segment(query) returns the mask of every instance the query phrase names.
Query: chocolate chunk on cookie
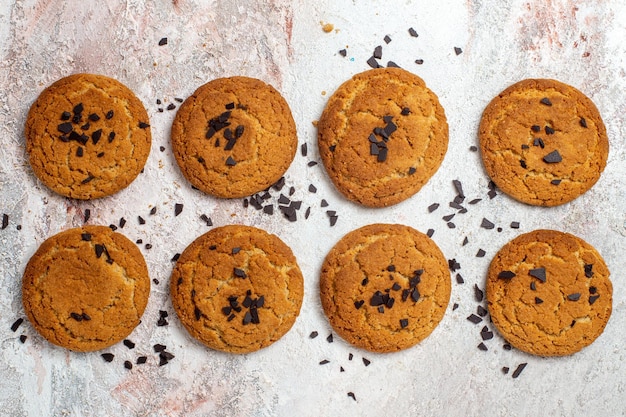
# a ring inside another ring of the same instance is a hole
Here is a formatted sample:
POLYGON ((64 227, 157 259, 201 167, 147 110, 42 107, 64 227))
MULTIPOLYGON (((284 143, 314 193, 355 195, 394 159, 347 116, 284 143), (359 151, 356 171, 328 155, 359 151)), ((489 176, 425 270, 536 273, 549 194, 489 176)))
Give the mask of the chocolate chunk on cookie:
POLYGON ((612 287, 607 266, 598 252, 590 245, 581 239, 570 234, 551 230, 537 230, 519 236, 508 243, 496 254, 489 267, 486 289, 489 311, 494 324, 505 339, 512 345, 523 351, 542 356, 556 356, 572 354, 591 344, 604 330, 612 310, 612 287))
POLYGON ((323 309, 331 325, 340 336, 354 345, 371 351, 388 352, 409 348, 427 337, 443 318, 450 297, 451 283, 447 261, 435 243, 425 235, 407 226, 392 224, 372 224, 353 231, 344 236, 330 251, 323 262, 320 281, 320 293, 323 309))
POLYGON ((95 74, 74 74, 57 81, 45 89, 31 106, 25 125, 26 147, 34 173, 48 187, 61 195, 78 199, 92 199, 107 196, 117 192, 129 185, 143 169, 151 148, 151 132, 147 113, 141 102, 132 91, 115 79, 95 74))
POLYGON ((487 173, 500 189, 512 197, 527 204, 543 206, 555 206, 569 202, 587 191, 597 182, 607 162, 609 144, 605 127, 598 110, 592 101, 575 88, 555 80, 545 79, 526 79, 510 86, 491 101, 484 111, 479 130, 479 138, 483 161, 487 173))
POLYGON ((288 104, 275 88, 259 80, 246 77, 232 77, 213 80, 199 87, 181 106, 172 125, 171 136, 173 151, 182 173, 192 185, 208 194, 224 198, 237 198, 251 195, 267 188, 279 180, 288 168, 295 155, 297 144, 296 127, 288 104))
POLYGON ((289 331, 299 314, 303 296, 303 277, 292 251, 277 237, 257 228, 238 225, 231 225, 216 228, 200 236, 186 248, 178 260, 172 274, 170 286, 173 306, 183 325, 193 337, 212 349, 235 353, 253 352, 274 343, 289 331))
POLYGON ((323 163, 335 187, 350 200, 371 207, 383 207, 398 203, 416 194, 438 169, 447 150, 448 140, 448 127, 445 113, 436 96, 418 76, 398 68, 379 68, 360 73, 341 85, 330 98, 318 123, 318 146, 323 163))
POLYGON ((22 286, 22 299, 26 314, 35 329, 45 338, 52 343, 74 351, 93 351, 103 349, 116 343, 128 336, 139 323, 149 298, 150 284, 146 263, 139 249, 126 237, 103 226, 85 226, 64 231, 45 240, 29 261, 24 272, 22 286))

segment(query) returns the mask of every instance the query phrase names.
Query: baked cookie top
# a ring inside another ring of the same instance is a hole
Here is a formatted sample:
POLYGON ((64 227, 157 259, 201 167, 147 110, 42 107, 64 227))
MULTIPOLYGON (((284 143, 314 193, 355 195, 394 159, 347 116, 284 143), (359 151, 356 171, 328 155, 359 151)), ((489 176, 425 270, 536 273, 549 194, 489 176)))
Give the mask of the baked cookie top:
POLYGON ((139 323, 148 301, 150 284, 146 263, 139 249, 126 237, 103 226, 84 226, 63 231, 45 240, 28 262, 23 276, 22 289, 22 298, 26 315, 36 330, 46 339, 52 343, 74 351, 93 351, 103 349, 116 343, 128 336, 139 323))
POLYGON ((542 356, 570 355, 589 345, 603 332, 612 311, 612 287, 607 266, 598 252, 590 245, 581 239, 570 234, 552 230, 538 230, 518 236, 508 243, 496 254, 489 267, 486 289, 489 312, 495 326, 510 344, 523 351, 542 356))
POLYGON ((372 224, 355 230, 344 236, 330 251, 323 262, 320 280, 320 293, 323 309, 335 331, 343 338, 355 346, 377 352, 390 352, 409 348, 427 337, 443 318, 450 297, 451 285, 447 262, 437 245, 425 235, 407 226, 392 224, 372 224))
POLYGON ((178 260, 172 274, 170 286, 173 305, 181 322, 192 336, 210 348, 233 353, 248 353, 269 346, 289 331, 299 314, 303 296, 303 277, 292 251, 276 236, 257 228, 239 225, 230 225, 213 229, 199 237, 186 248, 178 260))
POLYGON ((45 89, 31 106, 25 125, 26 149, 29 155, 29 160, 35 174, 46 186, 61 195, 78 199, 93 199, 113 194, 129 185, 143 169, 151 148, 151 134, 147 112, 138 98, 125 86, 115 79, 95 74, 74 74, 57 81, 45 89))
POLYGON ((288 168, 295 155, 297 144, 296 127, 288 104, 275 88, 257 79, 238 76, 213 80, 199 87, 180 107, 172 124, 171 138, 174 155, 183 174, 192 185, 208 194, 224 198, 237 198, 251 195, 267 188, 279 180, 288 168))
POLYGON ((350 200, 371 207, 383 207, 398 203, 416 194, 437 170, 443 160, 448 144, 448 127, 445 113, 436 96, 418 76, 398 68, 381 68, 366 71, 356 75, 342 84, 330 98, 318 123, 318 145, 322 161, 335 187, 350 200))
POLYGON ((527 204, 543 206, 555 206, 569 202, 590 189, 598 180, 606 164, 609 146, 606 130, 598 110, 592 101, 575 88, 555 80, 545 79, 527 79, 511 85, 491 101, 484 111, 479 129, 479 137, 483 163, 488 174, 500 189, 512 197, 527 204))

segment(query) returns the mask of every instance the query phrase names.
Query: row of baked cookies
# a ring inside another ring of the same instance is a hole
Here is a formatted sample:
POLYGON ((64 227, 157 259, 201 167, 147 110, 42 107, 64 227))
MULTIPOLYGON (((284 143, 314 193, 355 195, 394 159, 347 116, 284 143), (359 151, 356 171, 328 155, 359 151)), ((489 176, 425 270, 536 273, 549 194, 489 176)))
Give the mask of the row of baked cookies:
MULTIPOLYGON (((357 347, 378 352, 390 352, 409 348, 427 337, 444 317, 450 300, 451 282, 446 258, 430 238, 410 227, 394 224, 374 224, 349 232, 329 252, 322 265, 319 284, 321 303, 331 325, 340 336, 357 347)), ((180 321, 192 336, 212 349, 235 353, 248 353, 269 346, 290 330, 300 312, 304 289, 303 277, 292 251, 277 237, 254 227, 231 225, 216 228, 199 237, 184 250, 171 274, 170 291, 174 308, 180 321)), ((612 288, 607 267, 595 249, 574 235, 554 231, 540 230, 522 235, 505 245, 496 255, 490 265, 486 286, 489 311, 494 324, 510 344, 524 351, 543 356, 572 354, 592 343, 603 331, 612 311, 612 288)), ((22 295, 25 312, 36 330, 52 343, 77 351, 101 350, 126 338, 139 323, 149 298, 150 284, 147 267, 139 249, 123 235, 103 226, 87 226, 62 232, 46 240, 28 262, 23 278, 22 295)))
MULTIPOLYGON (((318 148, 326 170, 337 189, 349 199, 367 206, 380 207, 396 204, 415 194, 439 168, 448 148, 448 125, 444 110, 437 97, 418 76, 398 68, 378 68, 358 74, 340 86, 330 98, 318 124, 318 148)), ((500 189, 517 199, 529 204, 551 206, 571 201, 594 185, 606 165, 608 150, 606 130, 596 106, 581 91, 554 80, 524 80, 506 89, 487 106, 480 123, 479 136, 484 165, 489 175, 500 189)), ((57 81, 45 90, 31 107, 26 124, 26 146, 34 172, 50 189, 69 197, 83 199, 103 197, 126 187, 142 171, 150 150, 151 136, 147 113, 141 103, 128 88, 110 78, 88 74, 76 74, 57 81)), ((297 145, 296 127, 287 102, 273 87, 255 79, 244 77, 216 79, 200 87, 184 102, 176 115, 171 131, 172 148, 181 171, 193 186, 209 194, 224 198, 244 197, 266 189, 284 174, 294 157, 297 145)))

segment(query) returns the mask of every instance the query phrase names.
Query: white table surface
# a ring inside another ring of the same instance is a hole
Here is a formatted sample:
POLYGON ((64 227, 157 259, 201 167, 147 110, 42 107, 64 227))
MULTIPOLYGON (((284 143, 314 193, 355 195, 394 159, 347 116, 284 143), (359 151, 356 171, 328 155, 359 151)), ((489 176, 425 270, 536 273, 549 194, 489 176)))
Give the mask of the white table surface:
POLYGON ((489 416, 618 416, 626 414, 626 308, 625 124, 626 104, 626 3, 622 0, 337 1, 127 0, 7 0, 0 3, 0 212, 9 216, 9 226, 0 232, 0 415, 19 416, 489 416), (367 209, 347 201, 333 187, 321 165, 307 167, 308 161, 319 161, 314 125, 331 93, 346 79, 369 68, 366 62, 377 45, 383 45, 383 64, 390 60, 423 78, 444 105, 450 128, 449 148, 441 168, 416 196, 391 208, 367 209), (293 198, 304 201, 297 223, 242 207, 242 200, 219 200, 193 190, 177 168, 169 144, 169 130, 176 110, 159 112, 156 99, 176 104, 210 79, 234 75, 254 76, 270 83, 282 92, 292 108, 301 144, 308 143, 308 157, 298 153, 286 175, 286 185, 296 187, 293 198), (450 305, 440 326, 418 346, 394 354, 374 354, 352 347, 335 335, 333 344, 325 340, 331 330, 318 301, 318 276, 323 257, 342 235, 358 227, 375 222, 398 222, 425 232, 434 228, 434 239, 448 259, 457 259, 465 284, 453 283, 450 305), (503 348, 504 340, 496 333, 485 352, 477 348, 483 323, 475 326, 465 318, 477 309, 473 286, 484 287, 487 266, 498 249, 518 234, 540 228, 551 228, 573 233, 596 247, 608 264, 614 288, 613 314, 603 334, 590 346, 570 357, 542 358, 503 348), (277 234, 293 249, 305 278, 305 297, 301 313, 290 333, 269 348, 245 356, 213 352, 189 337, 176 318, 167 295, 172 256, 208 229, 199 215, 207 214, 216 226, 234 223, 253 225, 277 234), (132 240, 139 239, 152 278, 156 279, 143 320, 130 337, 137 345, 132 351, 120 343, 108 350, 116 355, 108 364, 97 353, 73 353, 47 343, 26 320, 14 333, 10 328, 17 318, 25 317, 20 297, 21 276, 27 261, 42 241, 58 231, 83 224, 84 209, 91 209, 90 224, 116 224, 122 216, 129 221, 121 231, 132 240), (502 194, 488 199, 488 180, 478 153, 468 149, 477 143, 477 128, 482 111, 491 98, 512 83, 525 78, 554 78, 579 88, 597 104, 606 124, 610 142, 609 160, 601 179, 588 193, 568 204, 553 208, 529 207, 502 194), (74 201, 55 195, 35 178, 24 150, 24 123, 28 108, 45 86, 74 72, 96 72, 117 78, 137 94, 149 112, 154 144, 144 172, 128 188, 111 197, 89 202, 74 201), (447 205, 455 197, 454 178, 462 181, 467 199, 484 199, 453 219, 456 229, 449 229, 442 217, 455 211, 447 205), (176 357, 161 367, 152 345, 163 343, 176 357), (148 362, 127 371, 122 362, 146 355, 148 362), (159 310, 169 311, 169 326, 157 327, 159 310), (483 217, 495 223, 502 231, 479 228, 483 217), (338 224, 330 227, 327 210, 337 210, 338 224), (519 363, 529 364, 517 379, 510 376, 519 363), (174 217, 174 203, 184 203, 182 215, 174 217), (442 207, 430 214, 427 207, 437 201, 442 207), (139 214, 148 220, 142 227, 136 220, 139 214), (311 217, 304 221, 305 207, 311 207, 311 217), (317 186, 317 194, 308 192, 309 183, 317 186), (334 26, 328 33, 321 29, 327 22, 334 26), (487 252, 484 258, 474 256, 480 248, 487 252), (509 228, 512 221, 520 221, 520 229, 509 228), (411 26, 420 36, 409 36, 411 26), (157 205, 157 215, 147 215, 157 205), (324 198, 330 207, 319 207, 324 198), (168 45, 157 44, 165 36, 168 45))

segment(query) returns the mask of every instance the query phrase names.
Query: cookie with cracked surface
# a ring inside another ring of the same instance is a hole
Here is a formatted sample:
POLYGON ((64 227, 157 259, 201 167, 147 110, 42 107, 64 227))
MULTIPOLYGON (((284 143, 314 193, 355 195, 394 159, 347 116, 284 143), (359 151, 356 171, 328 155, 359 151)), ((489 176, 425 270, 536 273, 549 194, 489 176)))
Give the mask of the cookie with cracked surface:
POLYGON ((350 200, 371 207, 382 207, 397 204, 418 192, 436 172, 444 158, 448 143, 448 127, 445 113, 436 95, 428 88, 420 77, 399 68, 380 68, 363 72, 342 84, 330 98, 318 122, 318 144, 320 155, 326 170, 337 189, 350 200))
POLYGON ((508 243, 496 254, 489 267, 486 289, 489 312, 494 324, 502 335, 512 346, 529 353, 542 356, 559 356, 572 354, 591 344, 604 330, 612 311, 612 285, 609 279, 609 271, 601 255, 590 245, 574 235, 552 230, 537 230, 519 236, 508 243))
POLYGON ((22 298, 26 315, 37 331, 46 339, 52 343, 74 351, 93 351, 103 349, 116 343, 128 336, 139 323, 148 301, 150 284, 146 263, 139 249, 123 235, 112 231, 108 226, 84 226, 63 231, 45 240, 28 262, 23 276, 22 289, 22 298))
POLYGON ((479 128, 479 139, 483 162, 488 175, 503 192, 524 203, 541 206, 557 206, 573 200, 588 190, 596 183, 605 167, 607 161, 609 145, 606 130, 599 112, 593 102, 581 92, 573 87, 552 79, 526 79, 510 86, 491 101, 484 111, 479 128))
POLYGON ((44 184, 57 193, 75 199, 95 199, 113 194, 128 186, 142 170, 149 154, 151 145, 151 134, 147 112, 141 102, 132 91, 115 79, 96 74, 74 74, 56 81, 42 92, 30 108, 25 125, 26 147, 34 173, 44 184))
POLYGON ((194 240, 181 254, 172 273, 170 285, 173 306, 182 324, 193 337, 212 349, 234 353, 249 353, 271 345, 289 331, 299 314, 303 297, 303 277, 291 249, 276 236, 257 228, 240 225, 230 225, 213 229, 194 240))
POLYGON ((323 262, 320 280, 321 303, 331 325, 340 336, 355 346, 377 352, 390 352, 409 348, 426 338, 442 320, 450 298, 451 282, 447 262, 437 245, 425 235, 407 226, 395 224, 372 224, 355 230, 344 236, 330 251, 323 262))
POLYGON ((213 80, 201 86, 182 104, 175 117, 171 131, 172 146, 176 160, 183 174, 192 185, 206 193, 223 198, 236 198, 248 196, 267 188, 279 180, 288 168, 295 155, 297 144, 296 128, 288 103, 273 86, 253 78, 238 76, 213 80))

